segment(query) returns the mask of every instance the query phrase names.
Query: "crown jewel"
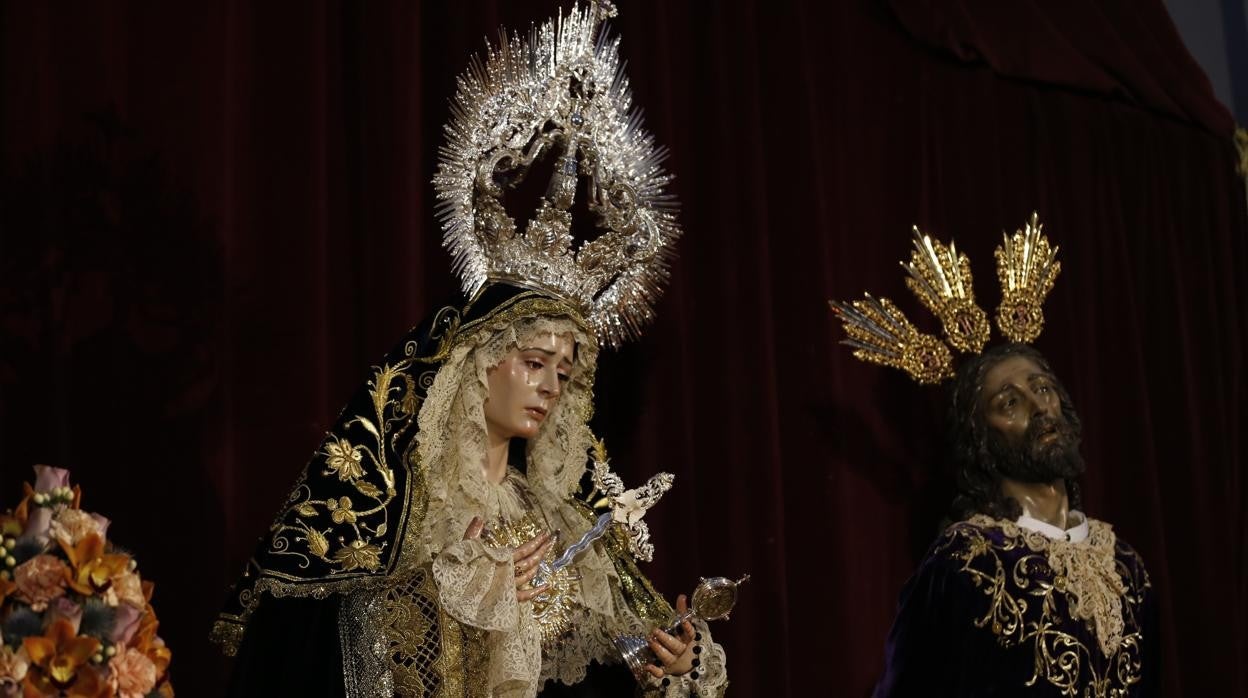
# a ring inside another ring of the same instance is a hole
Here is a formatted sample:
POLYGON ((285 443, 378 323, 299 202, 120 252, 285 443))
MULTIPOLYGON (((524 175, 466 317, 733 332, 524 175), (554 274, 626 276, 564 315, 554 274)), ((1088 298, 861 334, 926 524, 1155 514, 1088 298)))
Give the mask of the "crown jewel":
MULTIPOLYGON (((921 333, 895 304, 885 298, 876 299, 870 295, 851 304, 829 301, 849 337, 841 342, 854 348, 854 356, 861 360, 902 369, 922 384, 938 383, 953 376, 953 355, 948 345, 967 353, 979 353, 991 336, 986 314, 974 301, 969 258, 958 252, 953 242, 946 246, 915 228, 911 261, 901 263, 907 273, 906 284, 927 309, 940 319, 948 344, 933 335, 921 333)), ((1002 301, 996 313, 997 328, 1012 342, 1034 342, 1043 328, 1042 302, 1051 290, 1061 265, 1056 260, 1057 251, 1043 234, 1035 212, 1022 230, 1007 235, 995 251, 998 278, 1002 289, 1002 301)))
POLYGON ((577 7, 531 31, 526 41, 503 32, 499 45, 488 50, 484 61, 476 57, 459 81, 435 182, 445 243, 452 253, 465 291, 471 295, 488 281, 503 281, 550 292, 578 305, 599 338, 613 346, 639 335, 667 278, 674 243, 680 234, 674 198, 664 191, 672 177, 659 166, 666 153, 643 128, 618 53, 619 41, 600 30, 600 19, 616 14, 610 3, 596 2, 586 8, 577 7), (504 206, 504 196, 515 190, 542 160, 554 160, 554 171, 531 219, 522 231, 504 206), (583 180, 586 209, 602 234, 578 244, 572 234, 572 208, 583 180))

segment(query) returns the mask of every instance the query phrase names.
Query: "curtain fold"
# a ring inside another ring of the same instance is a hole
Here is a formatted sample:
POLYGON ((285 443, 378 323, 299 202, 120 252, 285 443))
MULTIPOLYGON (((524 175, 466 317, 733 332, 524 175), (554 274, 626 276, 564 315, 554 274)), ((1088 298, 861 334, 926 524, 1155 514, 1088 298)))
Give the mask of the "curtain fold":
POLYGON ((1214 97, 1210 82, 1186 48, 1162 2, 1101 1, 1096 3, 1023 1, 1005 4, 984 0, 887 0, 888 7, 906 32, 921 43, 966 62, 982 62, 1003 76, 1124 98, 1145 107, 1196 124, 1218 135, 1229 135, 1235 126, 1228 110, 1214 97))

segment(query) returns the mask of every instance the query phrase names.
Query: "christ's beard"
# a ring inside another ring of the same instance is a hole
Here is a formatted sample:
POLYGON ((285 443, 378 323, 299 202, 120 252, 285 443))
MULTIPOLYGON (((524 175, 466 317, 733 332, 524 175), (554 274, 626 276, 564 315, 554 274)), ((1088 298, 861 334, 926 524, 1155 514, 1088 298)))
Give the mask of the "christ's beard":
POLYGON ((1059 479, 1074 480, 1085 472, 1085 465, 1079 450, 1079 436, 1066 421, 1043 417, 1032 420, 1020 444, 1016 446, 1008 444, 997 431, 990 429, 988 435, 988 450, 1001 474, 1011 479, 1028 483, 1049 483, 1059 479), (1058 431, 1057 436, 1046 442, 1041 442, 1041 436, 1055 426, 1058 431))

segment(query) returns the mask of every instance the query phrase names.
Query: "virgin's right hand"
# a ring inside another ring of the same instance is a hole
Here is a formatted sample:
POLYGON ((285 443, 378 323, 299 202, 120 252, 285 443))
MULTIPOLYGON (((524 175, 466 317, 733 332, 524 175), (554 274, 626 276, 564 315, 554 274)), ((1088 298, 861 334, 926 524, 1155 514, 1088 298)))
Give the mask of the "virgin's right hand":
MULTIPOLYGON (((546 584, 536 587, 528 587, 529 583, 538 572, 540 563, 553 541, 552 536, 546 532, 537 536, 515 549, 513 553, 513 560, 518 601, 523 602, 528 601, 546 591, 550 587, 546 584)), ((465 532, 464 540, 478 539, 484 528, 484 521, 479 517, 474 517, 465 532)))
POLYGON ((530 588, 529 583, 537 573, 543 558, 553 542, 552 536, 548 533, 542 533, 517 548, 513 554, 513 561, 515 568, 517 595, 517 600, 521 602, 528 601, 544 592, 549 588, 548 584, 530 588))

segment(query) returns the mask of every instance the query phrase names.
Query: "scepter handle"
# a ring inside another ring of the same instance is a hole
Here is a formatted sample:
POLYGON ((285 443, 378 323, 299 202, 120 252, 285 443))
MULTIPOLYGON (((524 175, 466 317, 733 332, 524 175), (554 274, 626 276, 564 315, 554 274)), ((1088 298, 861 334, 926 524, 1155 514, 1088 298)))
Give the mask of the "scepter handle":
POLYGON ((690 609, 679 615, 670 627, 665 630, 666 633, 673 636, 678 635, 682 625, 687 621, 697 618, 697 616, 692 609, 690 609))
POLYGON ((599 516, 594 526, 588 531, 575 543, 566 548, 560 556, 550 563, 542 562, 539 566, 539 570, 532 581, 534 587, 540 586, 544 583, 559 570, 571 564, 575 557, 586 549, 596 540, 605 534, 612 520, 612 514, 608 512, 599 516))

